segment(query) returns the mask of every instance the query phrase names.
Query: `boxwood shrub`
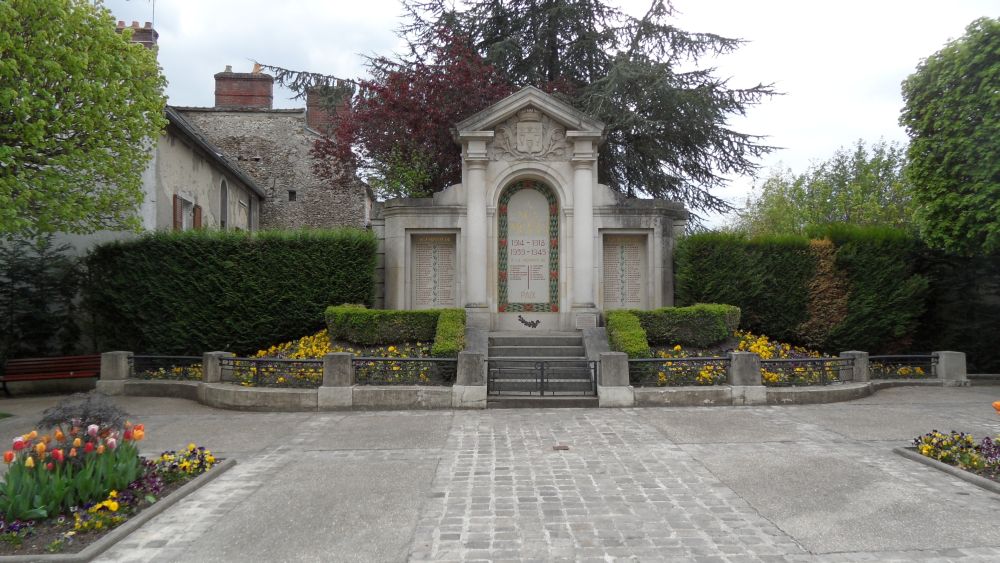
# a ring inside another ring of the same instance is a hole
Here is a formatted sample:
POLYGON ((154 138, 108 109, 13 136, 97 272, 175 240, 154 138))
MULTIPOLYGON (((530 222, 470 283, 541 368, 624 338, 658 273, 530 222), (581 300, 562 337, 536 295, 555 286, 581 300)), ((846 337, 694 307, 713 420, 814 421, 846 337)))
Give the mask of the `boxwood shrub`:
POLYGON ((705 347, 722 342, 731 336, 738 327, 740 316, 740 309, 734 306, 719 304, 697 304, 689 307, 669 307, 646 311, 634 310, 630 312, 638 318, 646 334, 648 342, 652 344, 679 344, 683 346, 705 347))
POLYGON ((298 338, 322 328, 324 309, 332 303, 372 303, 374 292, 376 239, 370 232, 354 229, 324 230, 245 233, 247 232, 196 230, 176 233, 158 232, 130 241, 115 242, 97 246, 85 260, 88 273, 83 288, 83 302, 93 319, 92 332, 97 350, 121 349, 144 353, 199 355, 205 351, 224 350, 244 355, 274 343, 298 338))
POLYGON ((326 319, 331 339, 367 346, 419 341, 433 342, 431 354, 436 357, 455 357, 464 347, 465 309, 389 310, 369 309, 359 305, 343 305, 326 308, 326 319))
POLYGON ((639 318, 632 311, 624 310, 616 310, 606 313, 606 328, 610 347, 613 351, 626 353, 629 358, 646 358, 651 356, 646 332, 643 328, 639 318))

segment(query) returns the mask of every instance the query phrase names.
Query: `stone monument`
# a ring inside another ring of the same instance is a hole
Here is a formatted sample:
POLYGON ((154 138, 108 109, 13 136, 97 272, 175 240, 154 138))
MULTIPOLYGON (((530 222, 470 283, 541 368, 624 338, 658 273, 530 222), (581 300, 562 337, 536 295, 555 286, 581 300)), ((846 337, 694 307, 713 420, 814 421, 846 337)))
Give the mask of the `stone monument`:
POLYGON ((681 204, 663 200, 627 199, 598 183, 597 155, 605 125, 535 88, 529 86, 455 125, 455 137, 463 156, 462 182, 437 193, 431 198, 406 198, 387 200, 373 224, 384 249, 384 303, 388 308, 411 309, 464 306, 468 312, 468 325, 489 330, 566 331, 598 326, 603 311, 619 308, 655 308, 673 304, 672 255, 675 237, 684 230, 688 215, 681 204))

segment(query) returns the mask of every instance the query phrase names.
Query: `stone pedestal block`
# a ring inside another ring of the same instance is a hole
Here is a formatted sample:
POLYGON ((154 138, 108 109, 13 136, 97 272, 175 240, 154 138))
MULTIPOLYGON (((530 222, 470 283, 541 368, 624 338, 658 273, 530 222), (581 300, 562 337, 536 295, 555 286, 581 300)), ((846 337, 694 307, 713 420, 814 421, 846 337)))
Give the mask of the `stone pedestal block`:
POLYGON ((482 354, 470 352, 460 352, 458 356, 457 367, 457 372, 455 385, 460 386, 469 386, 471 387, 480 386, 486 387, 485 360, 482 354))
POLYGON ((602 408, 610 408, 631 407, 635 406, 635 396, 633 387, 629 386, 618 386, 612 387, 602 386, 598 386, 598 406, 602 408))
POLYGON ((354 385, 354 369, 352 363, 353 355, 345 352, 338 352, 324 355, 323 360, 323 387, 350 387, 354 385))
POLYGON ((728 377, 730 385, 735 386, 762 386, 760 357, 756 354, 749 352, 733 352, 729 355, 731 360, 728 377))
POLYGON ((599 407, 629 407, 634 406, 635 402, 634 390, 629 384, 628 358, 626 354, 618 352, 605 352, 600 354, 600 362, 599 377, 597 389, 598 393, 599 407))
POLYGON ((845 351, 840 354, 840 358, 853 358, 853 366, 840 369, 840 378, 842 381, 865 382, 870 381, 869 360, 869 353, 861 351, 845 351))
POLYGON ((965 353, 952 351, 938 351, 933 353, 937 358, 937 377, 942 380, 944 386, 964 386, 969 384, 967 376, 966 359, 965 353))
POLYGON ((230 357, 235 357, 234 353, 219 351, 207 352, 203 354, 203 383, 219 383, 223 380, 222 373, 221 358, 230 357))
POLYGON ((131 374, 131 370, 133 353, 129 351, 113 351, 101 353, 100 376, 100 380, 105 381, 125 380, 129 378, 131 374))

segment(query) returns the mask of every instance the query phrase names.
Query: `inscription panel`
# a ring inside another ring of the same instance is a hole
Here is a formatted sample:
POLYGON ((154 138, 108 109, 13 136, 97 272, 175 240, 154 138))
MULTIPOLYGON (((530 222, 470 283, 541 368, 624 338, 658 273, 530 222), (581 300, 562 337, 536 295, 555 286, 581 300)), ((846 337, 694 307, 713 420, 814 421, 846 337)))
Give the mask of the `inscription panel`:
POLYGON ((646 237, 641 235, 606 235, 604 239, 603 274, 603 299, 605 309, 635 308, 640 309, 646 308, 646 237))
POLYGON ((414 235, 411 239, 411 255, 412 273, 411 280, 413 309, 455 307, 457 299, 456 290, 456 250, 455 235, 447 234, 437 234, 433 235, 414 235))
POLYGON ((522 190, 511 197, 508 208, 508 303, 536 303, 549 301, 547 277, 549 272, 548 203, 545 197, 537 190, 522 190))
POLYGON ((559 242, 558 206, 552 190, 540 182, 524 180, 509 186, 501 195, 498 208, 498 312, 558 312, 559 258, 558 254, 559 242))

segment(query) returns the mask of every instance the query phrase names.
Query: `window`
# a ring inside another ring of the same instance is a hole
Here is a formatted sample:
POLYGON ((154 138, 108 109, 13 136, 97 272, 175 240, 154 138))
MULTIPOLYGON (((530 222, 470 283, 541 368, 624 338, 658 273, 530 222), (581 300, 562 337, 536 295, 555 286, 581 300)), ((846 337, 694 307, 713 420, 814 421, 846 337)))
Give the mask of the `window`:
POLYGON ((221 183, 220 194, 221 199, 220 208, 220 228, 224 230, 227 226, 228 216, 228 183, 224 178, 221 183))
POLYGON ((288 200, 289 202, 293 202, 297 200, 297 192, 293 190, 289 190, 288 193, 288 200))
POLYGON ((179 195, 174 194, 173 199, 173 228, 175 231, 188 230, 202 227, 202 207, 179 195))

